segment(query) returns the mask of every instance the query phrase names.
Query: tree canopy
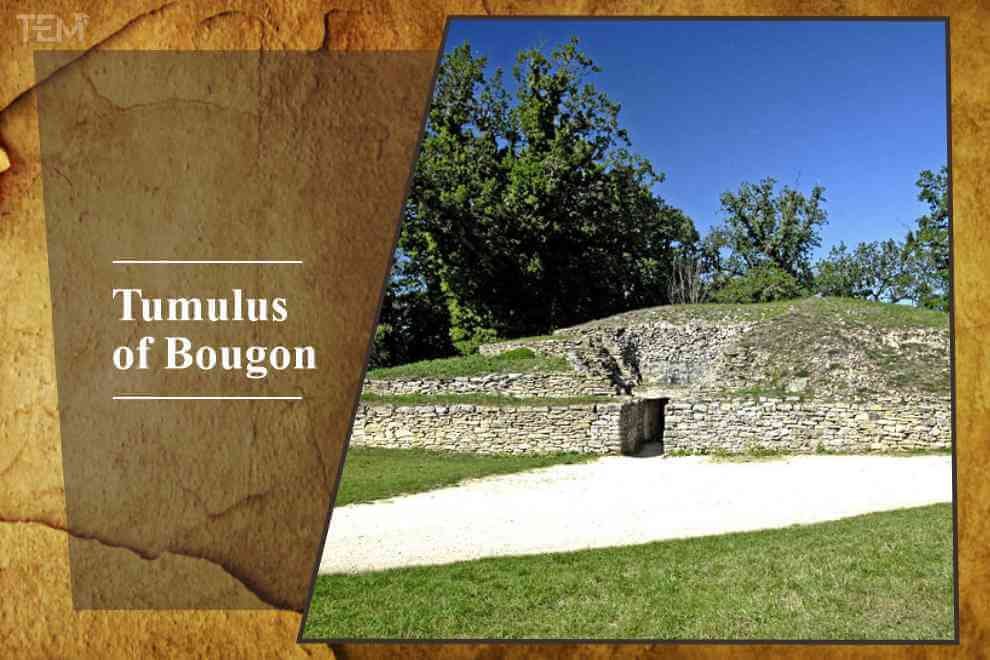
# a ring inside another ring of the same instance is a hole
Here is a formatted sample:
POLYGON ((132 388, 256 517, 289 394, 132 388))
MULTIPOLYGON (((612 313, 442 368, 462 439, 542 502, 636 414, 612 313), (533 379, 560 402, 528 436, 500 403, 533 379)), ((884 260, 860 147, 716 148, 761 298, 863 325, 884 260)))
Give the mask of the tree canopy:
POLYGON ((903 241, 891 240, 859 243, 852 252, 842 243, 833 247, 828 256, 818 263, 816 286, 822 294, 862 298, 895 303, 910 301, 916 305, 946 311, 949 307, 950 275, 950 245, 948 191, 948 170, 944 165, 937 173, 927 170, 922 171, 916 184, 919 189, 918 199, 929 205, 929 212, 918 218, 914 229, 908 232, 903 241))
POLYGON ((446 304, 452 341, 468 346, 478 337, 532 334, 637 307, 667 303, 671 262, 680 245, 693 243, 698 237, 691 220, 652 191, 664 179, 647 160, 632 152, 628 134, 619 126, 619 106, 590 81, 598 67, 571 41, 546 54, 539 50, 521 51, 513 68, 514 92, 507 91, 501 69, 488 76, 485 58, 475 54, 466 43, 443 57, 398 246, 423 289, 446 304))
POLYGON ((821 244, 820 227, 827 222, 827 213, 824 208, 824 188, 816 185, 807 197, 797 190, 785 186, 777 193, 775 178, 766 178, 755 184, 743 182, 736 193, 729 191, 722 194, 721 203, 725 218, 724 224, 714 229, 708 240, 708 250, 721 276, 744 276, 751 268, 768 267, 781 271, 801 284, 810 284, 812 278, 811 257, 813 250, 821 244), (722 258, 722 251, 727 251, 728 257, 722 258))
POLYGON ((850 297, 896 303, 912 299, 913 276, 911 271, 910 254, 904 244, 892 239, 881 241, 859 243, 851 252, 843 241, 832 248, 828 256, 818 264, 817 287, 820 293, 831 296, 850 297))
POLYGON ((913 299, 920 305, 936 309, 948 310, 950 302, 950 233, 949 229, 950 213, 948 195, 948 169, 944 165, 937 173, 929 170, 922 171, 916 184, 919 189, 918 200, 929 205, 929 212, 918 218, 916 222, 916 229, 906 237, 906 246, 912 255, 915 286, 913 299))

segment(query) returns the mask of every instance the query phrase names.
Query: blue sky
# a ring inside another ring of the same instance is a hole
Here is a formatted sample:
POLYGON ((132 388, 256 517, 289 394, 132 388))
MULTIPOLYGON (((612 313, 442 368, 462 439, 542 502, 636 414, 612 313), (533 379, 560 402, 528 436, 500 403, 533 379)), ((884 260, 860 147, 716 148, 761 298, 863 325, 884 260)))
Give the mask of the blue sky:
POLYGON ((508 81, 517 51, 532 47, 551 47, 577 35, 582 49, 603 69, 592 81, 622 106, 619 123, 629 131, 634 150, 647 158, 668 178, 655 189, 668 202, 685 210, 702 233, 720 218, 719 194, 768 175, 807 193, 815 183, 825 186, 829 224, 822 230, 822 255, 832 243, 901 238, 926 209, 918 200, 915 182, 921 169, 936 169, 947 162, 946 129, 945 34, 942 22, 852 21, 742 21, 510 20, 454 19, 448 27, 447 51, 469 40, 474 49, 489 58, 489 67, 503 66, 508 81))

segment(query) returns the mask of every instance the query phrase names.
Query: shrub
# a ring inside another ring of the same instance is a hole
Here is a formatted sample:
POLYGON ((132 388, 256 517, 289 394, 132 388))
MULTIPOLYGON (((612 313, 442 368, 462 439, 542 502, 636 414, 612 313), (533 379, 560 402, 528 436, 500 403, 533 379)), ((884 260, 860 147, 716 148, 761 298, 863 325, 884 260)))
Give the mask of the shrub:
POLYGON ((764 264, 749 269, 745 275, 730 279, 712 295, 713 301, 719 303, 758 303, 797 298, 807 295, 806 291, 794 276, 771 264, 764 264))
POLYGON ((535 352, 528 348, 522 347, 506 351, 500 354, 500 357, 505 360, 524 360, 536 358, 537 356, 535 352))
POLYGON ((457 336, 459 334, 454 332, 454 346, 461 355, 465 356, 477 353, 480 345, 496 342, 498 338, 496 331, 490 328, 479 328, 474 330, 471 335, 463 339, 457 336))

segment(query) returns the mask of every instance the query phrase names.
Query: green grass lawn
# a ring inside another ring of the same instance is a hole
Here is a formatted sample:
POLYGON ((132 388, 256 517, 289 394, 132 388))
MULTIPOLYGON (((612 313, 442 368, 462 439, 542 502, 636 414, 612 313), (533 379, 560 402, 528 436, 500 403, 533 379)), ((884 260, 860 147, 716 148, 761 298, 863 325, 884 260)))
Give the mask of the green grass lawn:
POLYGON ((467 479, 516 472, 554 465, 578 463, 592 460, 598 456, 583 454, 524 455, 482 455, 465 453, 435 452, 417 449, 397 449, 362 447, 353 447, 348 450, 335 506, 339 506, 425 491, 452 485, 467 479))
POLYGON ((572 371, 571 366, 564 358, 545 356, 526 348, 519 348, 493 356, 486 356, 479 354, 422 361, 391 367, 368 370, 367 378, 374 379, 466 377, 498 373, 523 373, 534 372, 547 373, 572 371))
POLYGON ((832 639, 836 640, 893 639, 945 640, 953 638, 952 531, 951 505, 940 505, 873 514, 823 524, 578 552, 478 560, 445 566, 409 568, 355 575, 319 576, 306 625, 305 638, 483 638, 832 639))

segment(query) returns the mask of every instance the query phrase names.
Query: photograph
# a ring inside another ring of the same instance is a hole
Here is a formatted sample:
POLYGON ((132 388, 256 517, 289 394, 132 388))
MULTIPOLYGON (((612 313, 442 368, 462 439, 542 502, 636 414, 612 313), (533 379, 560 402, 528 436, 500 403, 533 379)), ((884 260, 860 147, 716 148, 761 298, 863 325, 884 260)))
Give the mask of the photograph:
POLYGON ((946 22, 942 20, 673 20, 453 17, 448 21, 363 383, 302 634, 305 640, 682 640, 951 641, 956 639, 950 203, 946 22))
POLYGON ((990 659, 990 494, 985 469, 990 459, 990 213, 982 197, 990 171, 990 3, 971 0, 717 3, 578 0, 164 1, 159 4, 14 0, 0 15, 5 67, 0 75, 0 555, 0 658, 298 658, 330 660, 606 660, 627 658, 990 659))

